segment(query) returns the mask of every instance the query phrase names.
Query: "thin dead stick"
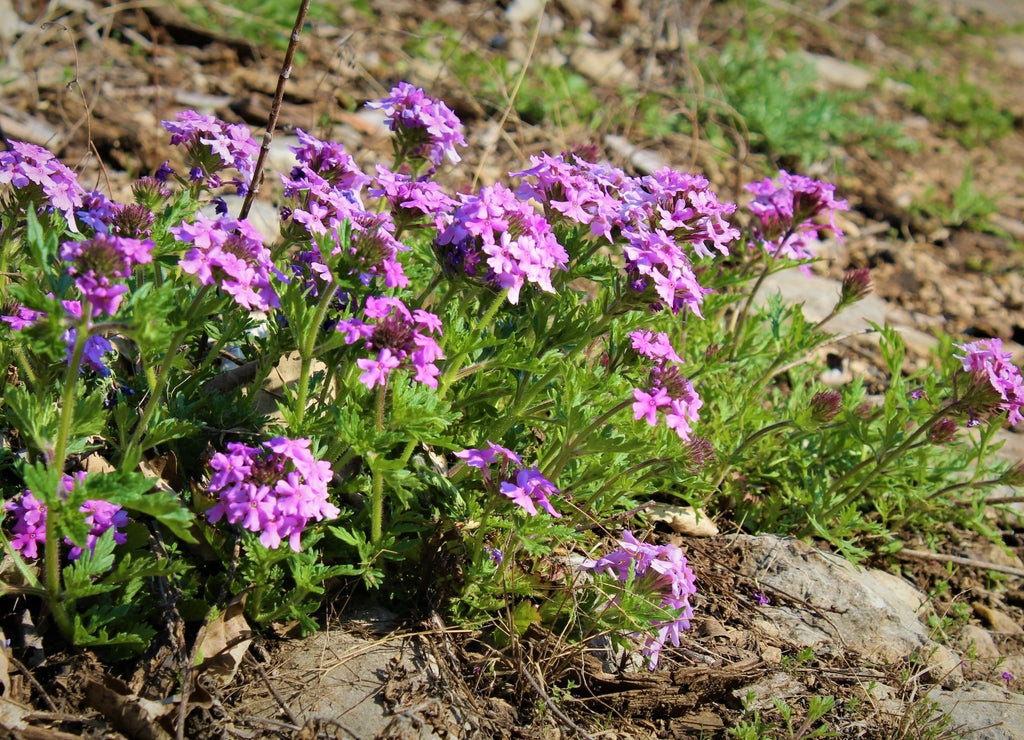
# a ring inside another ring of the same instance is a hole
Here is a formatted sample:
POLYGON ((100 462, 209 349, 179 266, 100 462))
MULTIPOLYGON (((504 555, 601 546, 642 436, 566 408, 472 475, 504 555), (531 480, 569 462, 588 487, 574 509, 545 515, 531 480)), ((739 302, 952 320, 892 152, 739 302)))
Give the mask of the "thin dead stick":
POLYGON ((282 106, 285 86, 290 77, 294 58, 301 32, 310 4, 310 0, 302 0, 298 10, 278 80, 272 105, 263 139, 251 181, 239 214, 240 219, 246 218, 262 183, 264 167, 282 106))
POLYGON ((904 549, 897 552, 898 556, 909 559, 922 560, 933 560, 952 563, 980 569, 988 570, 1024 577, 1024 569, 964 557, 921 551, 904 549))
POLYGON ((596 740, 593 736, 589 734, 577 725, 563 712, 560 709, 550 696, 543 690, 535 678, 531 675, 529 670, 523 662, 519 662, 520 673, 527 681, 552 713, 568 727, 578 735, 589 740, 596 740))

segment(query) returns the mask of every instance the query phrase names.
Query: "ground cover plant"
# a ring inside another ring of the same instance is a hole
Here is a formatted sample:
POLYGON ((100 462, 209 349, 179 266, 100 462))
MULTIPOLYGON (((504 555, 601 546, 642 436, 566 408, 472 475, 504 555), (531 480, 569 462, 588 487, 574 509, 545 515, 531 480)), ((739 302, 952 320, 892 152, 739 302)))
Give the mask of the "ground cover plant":
MULTIPOLYGON (((258 146, 248 129, 187 111, 162 125, 189 164, 139 180, 132 204, 83 191, 73 173, 43 149, 14 141, 3 157, 3 295, 4 423, 12 443, 4 462, 6 557, 18 566, 4 597, 42 603, 63 639, 103 649, 110 660, 144 649, 166 616, 166 605, 141 595, 168 585, 180 615, 194 624, 242 593, 248 619, 263 626, 294 619, 310 630, 326 584, 346 577, 399 602, 414 594, 465 623, 493 627, 495 643, 538 622, 581 642, 601 632, 642 648, 652 668, 691 618, 695 578, 680 548, 651 542, 641 531, 643 504, 656 498, 681 500, 758 530, 819 536, 854 556, 900 547, 899 535, 952 519, 983 530, 979 501, 984 486, 1015 480, 1018 473, 988 467, 994 430, 1020 418, 1020 376, 995 339, 943 348, 930 373, 907 377, 899 337, 879 326, 892 383, 879 406, 857 384, 840 392, 820 386, 814 350, 829 341, 828 320, 810 324, 798 308, 751 300, 767 274, 814 260, 818 234, 838 234, 830 216, 845 205, 829 184, 785 172, 749 184, 749 206, 721 202, 703 176, 667 170, 633 178, 586 150, 534 157, 506 181, 456 196, 432 178, 463 146, 459 123, 444 102, 403 84, 377 103, 394 130, 394 166, 362 173, 339 144, 301 132, 295 169, 279 174, 288 199, 278 239, 267 244, 241 213, 226 213, 217 196, 226 190, 253 192, 258 146), (260 383, 283 357, 297 357, 298 375, 272 414, 261 404, 260 383), (556 556, 563 548, 585 555, 578 580, 556 556), (151 472, 169 458, 179 463, 176 475, 151 472)), ((836 311, 866 294, 870 276, 857 270, 846 278, 836 311)))

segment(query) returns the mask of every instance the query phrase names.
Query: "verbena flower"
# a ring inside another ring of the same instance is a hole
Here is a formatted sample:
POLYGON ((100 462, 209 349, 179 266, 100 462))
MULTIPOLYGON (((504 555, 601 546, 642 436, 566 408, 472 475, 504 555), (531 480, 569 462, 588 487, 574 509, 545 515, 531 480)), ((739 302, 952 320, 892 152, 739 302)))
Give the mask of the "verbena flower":
POLYGON ((233 180, 239 194, 245 194, 253 177, 259 146, 252 137, 248 127, 243 124, 229 124, 210 115, 204 115, 192 110, 187 110, 177 114, 175 121, 162 121, 162 125, 171 135, 171 144, 184 146, 192 182, 201 182, 210 187, 217 187, 222 183, 218 173, 224 168, 231 167, 241 174, 243 178, 233 180))
POLYGON ((690 442, 692 438, 692 424, 699 420, 699 410, 704 404, 692 383, 681 374, 678 365, 683 362, 672 347, 667 333, 638 330, 630 334, 633 349, 641 356, 654 361, 649 373, 649 385, 647 389, 633 388, 634 402, 632 406, 635 420, 644 419, 651 426, 657 426, 662 415, 667 427, 675 431, 683 441, 690 442))
MULTIPOLYGON (((834 185, 799 175, 793 175, 781 169, 776 182, 769 178, 745 186, 755 197, 748 207, 757 220, 754 230, 754 239, 771 255, 797 260, 813 259, 816 255, 815 246, 823 229, 829 228, 837 239, 842 239, 843 233, 835 224, 835 212, 848 209, 848 201, 835 199, 834 185), (815 219, 827 219, 827 226, 819 223, 815 219)), ((810 271, 803 266, 805 273, 810 271)))
POLYGON ((433 335, 442 335, 442 322, 435 314, 419 309, 411 312, 399 298, 370 296, 366 300, 363 315, 368 321, 357 318, 342 319, 335 328, 344 335, 347 344, 361 344, 363 348, 371 353, 372 357, 356 359, 357 366, 364 371, 359 380, 370 389, 385 384, 391 372, 402 367, 411 367, 415 373, 413 379, 436 389, 440 372, 435 362, 443 357, 442 349, 433 335))
POLYGON ((446 157, 453 165, 461 160, 455 146, 465 146, 466 142, 460 121, 454 112, 442 102, 427 95, 423 90, 405 82, 401 82, 392 88, 387 98, 367 103, 367 108, 383 110, 388 126, 395 134, 397 143, 396 152, 399 159, 414 158, 430 161, 436 168, 446 157))
POLYGON ((1024 406, 1024 379, 1019 368, 1012 363, 1012 353, 1002 351, 1002 340, 998 338, 980 340, 970 343, 953 345, 965 355, 953 355, 962 361, 963 369, 985 379, 992 390, 996 392, 1002 400, 998 407, 1007 411, 1009 424, 1015 425, 1024 419, 1020 411, 1024 406))
MULTIPOLYGON (((86 340, 83 348, 82 363, 79 370, 85 372, 91 369, 106 378, 111 374, 104 360, 105 356, 114 351, 113 345, 106 337, 92 333, 86 340)), ((30 328, 40 321, 46 318, 45 312, 36 311, 20 306, 15 308, 15 314, 0 316, 0 320, 10 325, 13 331, 21 331, 30 328)), ((65 357, 67 362, 71 360, 78 330, 76 327, 69 327, 61 337, 66 347, 65 357)), ((68 319, 76 323, 82 320, 82 307, 79 301, 62 301, 68 319)))
POLYGON ((508 498, 532 516, 538 513, 538 505, 553 517, 560 518, 561 514, 556 511, 550 501, 550 496, 561 493, 559 489, 549 480, 542 475, 536 466, 525 467, 519 455, 513 451, 488 441, 486 448, 477 449, 471 448, 456 452, 455 456, 465 461, 468 466, 480 469, 485 482, 492 485, 498 479, 497 492, 508 498), (496 477, 490 468, 498 462, 498 469, 496 477))
POLYGON ((88 240, 66 242, 61 245, 60 257, 68 263, 67 272, 75 278, 75 285, 91 308, 91 317, 116 314, 124 294, 128 292, 128 286, 121 281, 130 276, 132 269, 137 265, 152 262, 151 250, 155 247, 152 241, 116 236, 100 232, 88 240))
POLYGON ((301 535, 309 522, 335 518, 341 511, 329 501, 328 486, 334 475, 329 462, 316 460, 310 450, 310 440, 276 437, 255 448, 238 442, 227 443, 227 452, 215 454, 209 464, 213 472, 207 490, 218 499, 218 503, 206 512, 209 521, 214 524, 223 518, 229 523, 259 534, 259 543, 270 549, 277 549, 285 538, 293 552, 301 551, 301 535))
MULTIPOLYGON (((26 489, 20 496, 5 503, 3 508, 13 515, 11 546, 25 557, 33 559, 40 555, 40 545, 45 547, 46 533, 47 507, 26 489)), ((124 544, 128 537, 122 530, 130 524, 128 514, 118 505, 103 500, 93 499, 84 502, 79 508, 89 526, 89 530, 84 547, 75 545, 68 537, 63 540, 70 548, 68 555, 69 560, 77 560, 87 548, 91 555, 99 538, 109 529, 114 528, 113 540, 117 544, 124 544)), ((70 494, 76 481, 81 482, 87 476, 84 472, 62 476, 62 486, 70 494)))
POLYGON ((658 606, 676 613, 674 619, 656 620, 651 624, 656 634, 647 636, 643 654, 649 658, 649 669, 654 670, 657 666, 661 652, 668 640, 678 647, 681 631, 689 628, 694 613, 689 599, 697 593, 695 577, 682 550, 674 545, 653 545, 638 541, 630 531, 624 531, 618 543, 619 548, 598 559, 585 561, 581 569, 611 575, 624 584, 631 583, 651 592, 661 600, 658 606))
POLYGON ((368 191, 372 196, 385 199, 391 209, 396 221, 404 226, 427 220, 436 228, 440 229, 444 228, 444 219, 456 208, 457 202, 446 193, 440 184, 426 177, 414 179, 406 173, 392 171, 381 165, 376 165, 376 177, 368 191))
POLYGON ((85 194, 74 172, 57 160, 48 149, 25 142, 8 140, 10 151, 0 151, 0 184, 11 184, 19 193, 18 202, 24 207, 31 203, 38 207, 49 205, 61 212, 71 231, 78 232, 74 211, 82 206, 85 194))
POLYGON ((568 256, 563 246, 556 239, 547 220, 532 207, 518 198, 510 189, 497 184, 482 188, 478 195, 464 195, 449 224, 437 237, 436 244, 442 265, 449 273, 466 275, 484 280, 498 289, 507 290, 509 303, 517 305, 523 285, 530 283, 547 292, 555 292, 550 278, 554 269, 567 270, 568 256))
POLYGON ((178 240, 194 245, 178 263, 184 272, 194 275, 202 285, 215 284, 245 309, 266 311, 279 305, 279 300, 270 282, 271 273, 278 275, 259 231, 246 220, 223 216, 213 219, 199 212, 192 223, 185 221, 169 230, 178 240))

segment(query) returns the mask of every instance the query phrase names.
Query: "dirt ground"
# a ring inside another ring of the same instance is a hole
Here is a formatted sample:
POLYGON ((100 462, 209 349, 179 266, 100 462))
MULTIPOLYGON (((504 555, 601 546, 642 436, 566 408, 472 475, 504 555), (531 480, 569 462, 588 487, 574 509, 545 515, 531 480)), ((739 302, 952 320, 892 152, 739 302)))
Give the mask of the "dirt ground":
MULTIPOLYGON (((908 109, 906 90, 876 86, 857 110, 901 125, 918 144, 917 150, 870 153, 861 145, 835 149, 816 174, 833 178, 853 209, 844 220, 850 238, 819 272, 835 277, 850 267, 870 266, 876 294, 910 312, 917 328, 973 337, 1000 336, 1024 361, 1024 130, 1024 36, 978 7, 930 3, 952 28, 967 21, 987 34, 959 35, 939 27, 925 53, 933 73, 955 79, 962 73, 989 91, 996 106, 1013 113, 1013 131, 995 140, 967 149, 942 125, 908 109), (950 204, 969 164, 975 189, 994 198, 998 212, 987 225, 954 226, 912 207, 923 198, 950 204)), ((283 51, 239 36, 230 9, 209 1, 225 21, 221 31, 200 28, 165 3, 0 0, 0 36, 0 122, 3 137, 43 144, 84 174, 82 181, 121 196, 132 177, 154 171, 171 153, 159 121, 189 107, 248 124, 258 133, 266 122, 283 51)), ((440 28, 450 27, 461 45, 488 54, 523 55, 533 42, 534 21, 510 25, 504 7, 531 5, 523 2, 371 0, 369 16, 354 4, 338 9, 336 22, 308 22, 281 115, 283 131, 297 126, 344 142, 364 165, 389 156, 389 144, 358 110, 403 77, 452 104, 466 125, 469 142, 463 162, 448 175, 454 188, 494 179, 520 167, 529 154, 592 143, 615 165, 635 169, 624 155, 607 146, 606 134, 619 135, 676 167, 704 170, 729 200, 743 198, 736 185, 763 174, 764 155, 720 156, 682 133, 651 140, 635 128, 609 122, 604 130, 531 122, 468 89, 443 62, 411 57, 402 47, 411 37, 439 47, 440 28)), ((699 624, 685 650, 673 652, 665 671, 623 678, 601 673, 585 693, 564 688, 580 679, 542 635, 528 635, 512 660, 490 657, 471 635, 447 633, 436 624, 403 625, 448 683, 447 705, 474 716, 476 736, 720 737, 742 714, 732 691, 758 673, 766 646, 793 653, 788 645, 768 645, 752 627, 742 596, 756 590, 734 568, 737 555, 722 538, 685 541, 686 552, 700 579, 699 624), (512 667, 516 662, 547 667, 544 686, 512 667), (489 685, 478 680, 481 665, 495 666, 489 685)), ((693 69, 678 39, 694 37, 714 48, 743 22, 737 4, 646 0, 553 0, 545 5, 545 22, 579 29, 579 45, 610 54, 621 63, 612 77, 591 82, 611 107, 624 80, 656 93, 686 82, 693 69)), ((40 711, 40 727, 20 737, 162 737, 154 723, 116 729, 85 694, 89 678, 108 683, 109 695, 156 686, 164 653, 114 679, 87 654, 52 656, 40 670, 23 653, 25 671, 15 688, 40 711)), ((867 2, 772 2, 762 6, 807 52, 857 64, 874 73, 916 58, 906 39, 914 12, 910 4, 881 19, 867 2)), ((189 722, 188 737, 351 737, 355 732, 288 719, 282 696, 255 721, 244 686, 285 680, 275 671, 290 643, 267 640, 265 648, 253 649, 231 687, 212 688, 189 722)), ((947 613, 956 601, 995 603, 1019 625, 1024 617, 1024 595, 1019 577, 993 584, 981 570, 908 560, 902 571, 927 593, 948 582, 932 603, 937 614, 947 613)), ((836 657, 810 662, 820 693, 847 699, 866 680, 856 667, 836 657)), ((942 550, 986 561, 999 557, 986 545, 950 531, 942 550)), ((898 737, 895 719, 845 730, 842 737, 898 737)), ((384 678, 385 696, 408 705, 410 687, 396 669, 384 678)), ((557 52, 572 65, 575 50, 557 48, 556 37, 539 34, 532 54, 538 59, 557 52)), ((1024 533, 1007 525, 1003 541, 1019 557, 1024 556, 1024 533)), ((458 736, 466 730, 438 720, 434 736, 458 736)), ((880 669, 879 681, 900 685, 899 666, 880 669)))

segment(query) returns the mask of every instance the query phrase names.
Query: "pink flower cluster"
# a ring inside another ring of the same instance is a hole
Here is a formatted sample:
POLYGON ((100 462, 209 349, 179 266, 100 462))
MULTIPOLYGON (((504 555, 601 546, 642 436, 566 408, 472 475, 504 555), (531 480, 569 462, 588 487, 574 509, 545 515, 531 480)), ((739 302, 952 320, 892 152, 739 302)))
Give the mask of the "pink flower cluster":
POLYGON ((101 232, 84 241, 71 241, 61 244, 60 257, 68 263, 67 272, 74 277, 76 286, 91 309, 91 318, 116 314, 122 299, 128 288, 122 281, 130 276, 133 266, 152 262, 151 250, 155 247, 152 240, 115 236, 101 232))
MULTIPOLYGON (((4 510, 13 514, 11 546, 27 558, 38 558, 40 545, 45 546, 46 536, 47 507, 26 489, 20 496, 4 503, 4 510)), ((71 548, 68 553, 69 560, 77 560, 86 548, 93 554, 98 538, 110 529, 114 529, 113 539, 116 544, 124 544, 128 537, 122 530, 129 525, 128 514, 119 506, 103 500, 87 500, 79 508, 89 526, 89 531, 84 547, 76 545, 67 537, 63 541, 71 548)), ((84 480, 86 473, 81 472, 63 476, 62 485, 69 494, 76 483, 84 480)))
MULTIPOLYGON (((368 211, 363 206, 361 189, 372 181, 358 166, 341 144, 319 140, 299 129, 300 146, 291 148, 298 162, 287 177, 282 177, 285 187, 285 195, 298 203, 290 212, 292 220, 314 237, 331 234, 335 243, 331 251, 332 257, 346 251, 344 265, 350 275, 356 275, 366 285, 374 276, 382 276, 386 287, 406 287, 409 283, 397 258, 398 252, 408 250, 395 237, 395 226, 390 213, 368 211), (341 234, 346 223, 349 227, 348 238, 342 244, 341 234)), ((312 254, 302 256, 314 271, 326 280, 329 276, 324 257, 314 242, 312 254)))
POLYGON ((497 461, 499 465, 498 476, 499 480, 498 491, 534 517, 538 512, 538 505, 553 517, 560 518, 561 514, 556 511, 550 502, 549 496, 560 493, 559 489, 549 480, 542 475, 536 466, 525 467, 520 456, 516 453, 506 448, 488 441, 485 449, 466 449, 455 453, 455 456, 465 461, 468 466, 480 469, 486 483, 493 485, 494 479, 490 467, 497 461))
POLYGON ((703 298, 708 291, 699 284, 690 257, 682 247, 687 244, 698 257, 710 257, 713 249, 726 256, 729 252, 728 245, 740 236, 725 218, 736 210, 734 204, 720 202, 704 176, 680 173, 667 168, 641 178, 631 178, 615 168, 593 164, 576 157, 542 155, 531 159, 534 167, 514 174, 531 179, 520 185, 519 194, 537 199, 549 213, 555 212, 569 221, 589 226, 593 236, 605 236, 611 243, 620 237, 625 239, 624 251, 626 272, 633 290, 649 296, 652 309, 668 309, 675 313, 686 307, 699 316, 703 298))
POLYGON ((329 501, 328 486, 334 475, 329 462, 316 460, 310 450, 310 440, 278 437, 265 442, 258 448, 239 443, 228 443, 226 453, 216 453, 210 461, 212 473, 208 488, 209 493, 218 497, 218 503, 206 512, 212 524, 223 518, 229 523, 259 534, 259 543, 270 549, 277 549, 285 538, 293 551, 300 552, 301 536, 309 521, 336 518, 341 511, 329 501))
POLYGON ((276 272, 268 249, 264 246, 262 235, 247 221, 224 216, 214 219, 198 212, 193 223, 185 221, 169 230, 179 241, 194 245, 179 262, 182 271, 196 276, 202 285, 216 284, 238 304, 246 309, 266 311, 279 305, 279 300, 270 283, 270 274, 276 272))
POLYGON ((660 606, 677 612, 678 616, 670 620, 656 620, 652 625, 657 634, 648 636, 643 652, 649 659, 649 669, 654 670, 657 666, 661 652, 668 640, 678 647, 682 630, 689 629, 693 611, 690 598, 697 593, 695 576, 680 548, 670 544, 657 546, 638 541, 630 531, 624 531, 618 548, 598 559, 585 561, 581 568, 590 571, 612 575, 622 583, 637 582, 661 596, 660 606))
POLYGON ((253 177, 259 146, 244 124, 229 124, 210 115, 204 115, 192 110, 187 110, 177 114, 175 121, 162 121, 162 125, 171 135, 171 145, 184 145, 191 170, 190 177, 194 182, 203 181, 210 187, 217 187, 222 183, 217 172, 226 167, 232 167, 242 175, 242 180, 233 180, 239 194, 245 194, 253 177))
POLYGON ((1007 411, 1010 424, 1015 425, 1024 419, 1021 412, 1024 407, 1024 379, 1019 368, 1013 364, 1011 353, 1002 351, 1002 339, 992 338, 955 346, 966 354, 954 356, 961 360, 965 370, 985 379, 1002 400, 998 407, 1007 411))
POLYGON ((415 370, 414 379, 436 389, 439 370, 435 363, 439 359, 443 359, 443 353, 437 341, 431 334, 442 335, 442 322, 435 314, 419 309, 411 312, 401 300, 394 297, 367 297, 363 314, 369 321, 353 318, 340 320, 335 328, 344 335, 347 345, 362 342, 363 348, 376 355, 372 358, 363 358, 356 361, 358 367, 363 370, 360 381, 370 389, 385 384, 391 372, 407 364, 415 370))
POLYGON ((657 426, 659 413, 663 409, 666 426, 674 430, 685 443, 691 441, 692 431, 690 424, 699 421, 699 410, 704 404, 690 381, 683 377, 678 367, 683 361, 673 349, 667 334, 640 330, 630 334, 633 349, 640 355, 654 361, 650 373, 650 384, 647 390, 633 388, 634 402, 632 406, 635 420, 645 419, 650 426, 657 426))
POLYGON ((85 193, 73 171, 57 160, 51 152, 43 147, 20 141, 8 140, 10 151, 0 151, 0 185, 9 184, 23 193, 19 199, 23 206, 34 202, 36 207, 43 205, 44 199, 56 210, 61 212, 68 224, 69 230, 78 232, 74 213, 75 209, 82 206, 85 193), (34 190, 39 190, 38 198, 34 190))
POLYGON ((522 287, 528 282, 547 292, 554 293, 550 275, 554 269, 567 270, 568 256, 564 248, 556 239, 547 220, 529 204, 517 198, 514 192, 499 184, 482 188, 478 195, 462 195, 462 203, 451 218, 448 226, 437 237, 443 266, 451 272, 484 279, 498 289, 507 290, 509 303, 518 304, 522 287))
MULTIPOLYGON (((755 240, 763 246, 769 254, 796 260, 811 259, 816 256, 815 245, 824 226, 812 220, 821 216, 827 217, 828 226, 839 240, 844 234, 835 224, 835 212, 848 209, 847 201, 835 199, 835 185, 780 170, 777 183, 768 178, 745 186, 756 198, 747 206, 760 223, 755 227, 755 240)), ((805 265, 804 271, 809 272, 805 265)))
POLYGON ((401 82, 392 88, 388 97, 382 100, 367 103, 367 108, 383 110, 390 129, 395 132, 399 147, 398 158, 411 157, 429 161, 435 166, 439 166, 445 157, 454 165, 461 159, 455 147, 466 145, 461 123, 453 111, 442 102, 429 96, 422 90, 406 82, 401 82))

